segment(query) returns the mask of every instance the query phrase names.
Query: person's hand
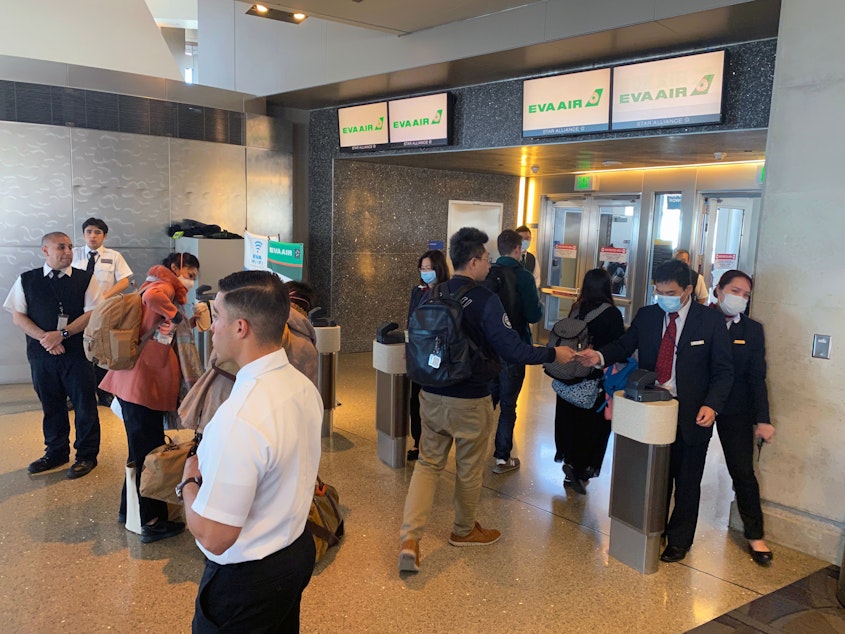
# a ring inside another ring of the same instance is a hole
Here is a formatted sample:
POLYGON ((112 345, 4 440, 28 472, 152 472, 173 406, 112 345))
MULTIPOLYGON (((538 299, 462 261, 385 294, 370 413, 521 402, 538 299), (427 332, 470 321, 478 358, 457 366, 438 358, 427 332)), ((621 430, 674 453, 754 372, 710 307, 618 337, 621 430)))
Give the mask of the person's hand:
POLYGON ((175 330, 175 324, 169 320, 165 320, 158 326, 159 334, 166 336, 171 335, 175 330))
POLYGON ((702 427, 711 427, 715 421, 716 413, 713 409, 707 406, 702 406, 700 409, 696 418, 696 424, 702 427))
POLYGON ((65 353, 65 348, 64 350, 63 344, 59 343, 59 344, 49 349, 48 352, 52 355, 57 356, 65 353))
POLYGON ((49 351, 62 343, 63 339, 62 335, 60 331, 50 331, 44 333, 39 340, 39 342, 45 350, 49 351))
POLYGON ((775 430, 774 426, 769 423, 757 423, 755 426, 754 435, 755 439, 759 438, 763 439, 767 443, 771 443, 775 434, 775 430))
POLYGON ((192 477, 196 477, 200 478, 201 476, 198 464, 198 458, 195 454, 187 458, 183 471, 183 475, 182 480, 192 477))
POLYGON ((574 350, 568 347, 564 346, 555 347, 555 360, 559 363, 567 363, 575 358, 576 354, 574 350))
POLYGON ((593 349, 588 349, 580 352, 576 355, 578 361, 585 367, 592 367, 601 364, 601 358, 597 351, 593 349))

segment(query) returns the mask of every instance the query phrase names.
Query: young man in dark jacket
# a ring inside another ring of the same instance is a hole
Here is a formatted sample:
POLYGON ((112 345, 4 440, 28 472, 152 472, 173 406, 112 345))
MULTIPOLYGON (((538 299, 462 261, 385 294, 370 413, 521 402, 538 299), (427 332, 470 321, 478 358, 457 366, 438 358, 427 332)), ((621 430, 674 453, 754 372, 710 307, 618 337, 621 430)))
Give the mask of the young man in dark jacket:
MULTIPOLYGON (((497 293, 504 306, 510 324, 523 342, 530 345, 532 341, 530 325, 539 321, 543 313, 533 275, 521 265, 522 249, 522 237, 515 230, 505 230, 498 237, 497 244, 500 255, 488 276, 488 286, 497 293)), ((499 405, 500 410, 495 440, 494 458, 496 462, 492 472, 500 474, 519 469, 520 459, 510 456, 513 449, 513 433, 516 420, 516 406, 525 375, 525 364, 503 361, 500 372, 491 385, 493 406, 499 405)))
POLYGON ((477 346, 476 354, 482 354, 491 361, 486 369, 480 368, 468 380, 442 388, 424 387, 420 395, 422 426, 420 453, 408 491, 400 535, 399 571, 417 572, 419 568, 419 543, 432 507, 439 477, 454 441, 456 451, 455 518, 449 543, 454 546, 482 546, 495 543, 502 536, 498 530, 482 528, 476 520, 477 506, 480 495, 485 454, 495 420, 489 385, 498 370, 498 357, 509 363, 538 364, 555 360, 566 362, 575 357, 570 348, 536 348, 521 341, 518 334, 511 328, 502 304, 498 297, 482 285, 489 271, 489 254, 486 250, 487 235, 478 229, 462 227, 450 240, 449 252, 456 274, 447 284, 452 294, 467 285, 471 286, 462 298, 464 332, 477 346))

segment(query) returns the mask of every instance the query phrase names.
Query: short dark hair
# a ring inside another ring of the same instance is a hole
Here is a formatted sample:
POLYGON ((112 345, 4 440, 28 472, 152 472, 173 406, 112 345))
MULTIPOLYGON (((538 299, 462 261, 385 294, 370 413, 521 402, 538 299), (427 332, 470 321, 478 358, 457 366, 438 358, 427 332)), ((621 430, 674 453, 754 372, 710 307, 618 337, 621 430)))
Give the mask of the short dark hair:
POLYGON ((615 305, 611 289, 611 277, 607 270, 603 268, 596 268, 590 270, 585 274, 577 301, 578 306, 582 309, 591 310, 605 303, 615 305))
POLYGON ((497 237, 497 247, 500 255, 508 255, 518 247, 520 247, 522 242, 522 238, 516 230, 505 230, 497 237))
POLYGON ((750 287, 753 289, 753 282, 752 277, 740 270, 732 269, 722 274, 717 285, 720 289, 724 289, 726 285, 736 278, 743 278, 748 281, 750 287))
POLYGON ((313 308, 317 298, 315 291, 311 286, 303 282, 294 280, 290 280, 284 284, 287 293, 291 304, 297 305, 307 313, 313 308))
POLYGON ((192 254, 186 252, 182 253, 178 252, 174 252, 170 254, 162 261, 162 265, 169 268, 173 264, 178 265, 180 269, 185 266, 192 267, 199 269, 200 265, 198 258, 192 254))
POLYGON ((691 285, 691 275, 690 268, 687 264, 680 260, 671 259, 665 262, 657 267, 653 274, 653 281, 655 284, 675 281, 683 289, 691 285))
POLYGON ((441 250, 429 250, 422 254, 418 260, 417 268, 419 269, 422 265, 422 261, 427 257, 431 262, 432 268, 436 274, 436 283, 441 283, 446 281, 450 278, 449 270, 445 255, 441 250))
POLYGON ((238 271, 219 280, 218 289, 223 295, 222 299, 233 318, 246 320, 250 325, 257 339, 264 344, 275 343, 281 345, 284 329, 290 313, 290 302, 288 292, 280 278, 272 271, 238 271))
POLYGON ((42 236, 41 245, 42 247, 48 242, 54 242, 62 238, 66 238, 70 239, 68 235, 63 232, 51 232, 42 236))
POLYGON ((673 257, 676 258, 681 255, 684 255, 688 257, 686 258, 690 258, 690 253, 688 250, 681 248, 677 248, 673 253, 673 257))
POLYGON ((84 221, 82 228, 83 233, 88 226, 94 226, 100 229, 104 234, 108 234, 108 225, 103 220, 98 218, 91 217, 84 221))
POLYGON ((532 233, 530 228, 526 225, 521 225, 514 230, 518 233, 528 232, 530 234, 532 233))
POLYGON ((488 240, 488 235, 479 229, 468 227, 460 228, 450 239, 449 246, 449 255, 455 270, 460 270, 466 267, 472 258, 478 258, 482 257, 485 251, 485 245, 488 240))

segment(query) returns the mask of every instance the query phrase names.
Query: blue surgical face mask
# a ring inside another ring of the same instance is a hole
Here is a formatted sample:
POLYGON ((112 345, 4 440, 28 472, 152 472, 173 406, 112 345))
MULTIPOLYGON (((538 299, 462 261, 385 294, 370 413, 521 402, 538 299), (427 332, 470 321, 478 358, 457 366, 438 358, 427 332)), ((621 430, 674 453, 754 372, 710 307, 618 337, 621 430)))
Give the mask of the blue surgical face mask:
POLYGON ((421 271, 420 276, 424 283, 431 284, 436 281, 437 277, 436 271, 421 271))
POLYGON ((682 305, 680 296, 676 296, 656 295, 657 303, 664 312, 669 313, 678 312, 682 305))
POLYGON ((521 247, 522 247, 522 251, 525 252, 527 251, 532 241, 528 240, 522 240, 521 247))

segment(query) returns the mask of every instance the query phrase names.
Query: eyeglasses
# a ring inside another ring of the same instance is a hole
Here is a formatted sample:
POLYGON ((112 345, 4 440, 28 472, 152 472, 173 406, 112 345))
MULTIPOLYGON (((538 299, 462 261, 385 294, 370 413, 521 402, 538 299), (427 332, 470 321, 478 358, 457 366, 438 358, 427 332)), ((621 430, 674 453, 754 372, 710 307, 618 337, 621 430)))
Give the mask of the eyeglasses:
POLYGON ((489 253, 485 253, 482 257, 478 257, 472 258, 479 260, 479 261, 488 263, 490 262, 490 258, 489 253))

